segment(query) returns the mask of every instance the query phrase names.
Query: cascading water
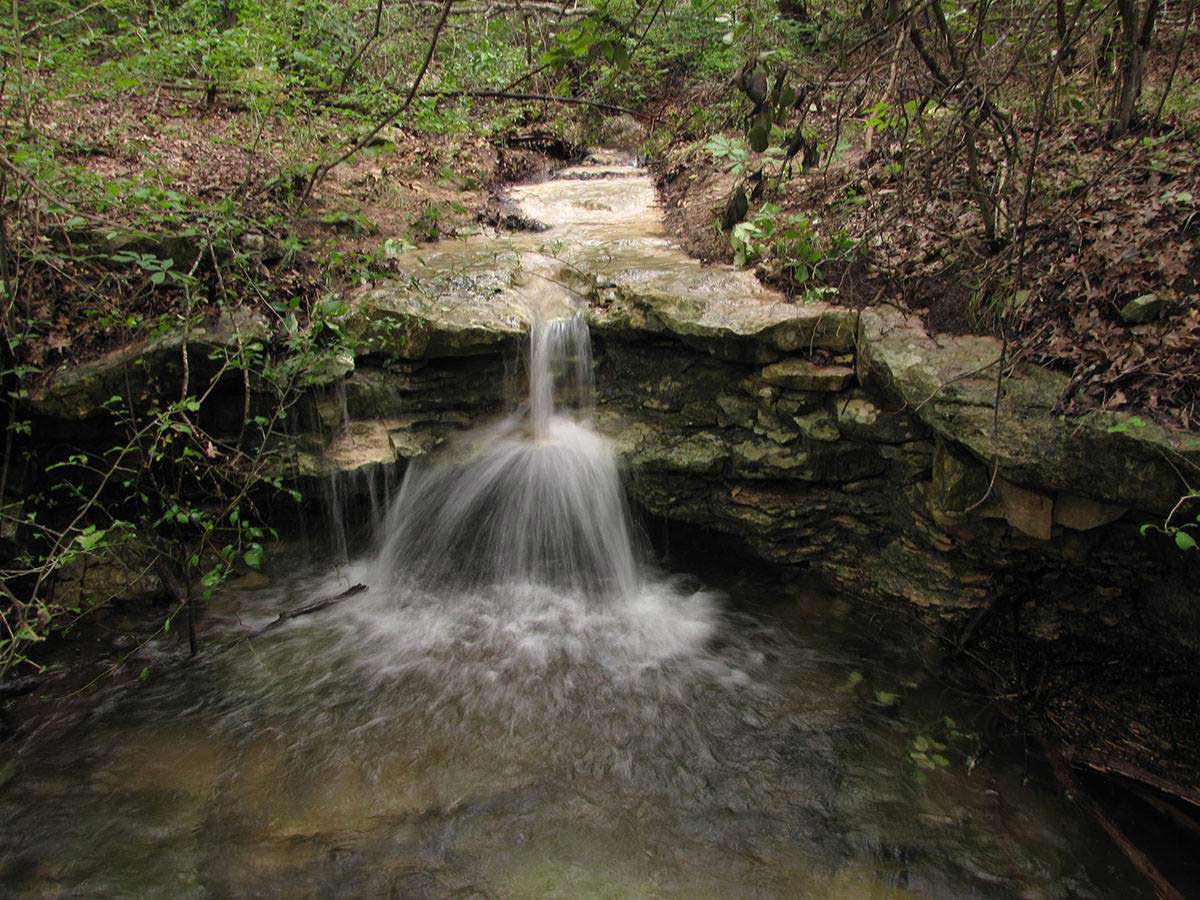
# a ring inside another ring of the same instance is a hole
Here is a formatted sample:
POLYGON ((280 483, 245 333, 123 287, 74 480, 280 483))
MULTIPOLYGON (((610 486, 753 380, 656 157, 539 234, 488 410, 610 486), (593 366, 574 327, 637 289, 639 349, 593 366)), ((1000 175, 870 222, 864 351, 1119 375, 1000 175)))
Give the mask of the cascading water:
MULTIPOLYGON (((610 722, 615 707, 580 695, 582 685, 621 684, 624 692, 657 692, 649 683, 664 666, 696 665, 718 626, 718 606, 712 594, 683 588, 681 580, 656 573, 638 551, 616 459, 608 442, 591 428, 593 385, 590 340, 585 320, 579 314, 534 322, 528 351, 529 396, 504 418, 466 433, 410 467, 384 521, 377 558, 353 574, 372 586, 370 598, 353 606, 357 621, 350 632, 356 666, 367 683, 416 677, 432 691, 430 706, 501 712, 512 723, 599 716, 610 722)), ((617 767, 626 738, 609 750, 617 767)), ((654 735, 651 722, 639 723, 636 732, 654 735)), ((656 701, 638 707, 653 712, 656 701)))
POLYGON ((632 597, 640 585, 630 525, 615 458, 607 442, 587 426, 593 406, 590 337, 582 315, 536 322, 531 337, 528 402, 500 422, 467 434, 438 459, 412 465, 386 521, 379 580, 409 588, 470 590, 497 587, 515 591, 536 585, 593 597, 632 597))

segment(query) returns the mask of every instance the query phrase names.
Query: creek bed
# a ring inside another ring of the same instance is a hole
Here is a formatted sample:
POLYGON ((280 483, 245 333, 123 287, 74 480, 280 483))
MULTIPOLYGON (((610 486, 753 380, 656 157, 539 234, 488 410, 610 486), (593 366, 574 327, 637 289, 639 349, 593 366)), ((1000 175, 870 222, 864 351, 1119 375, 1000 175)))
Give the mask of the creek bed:
POLYGON ((211 603, 204 622, 207 648, 195 662, 171 661, 170 637, 145 646, 126 665, 152 664, 151 677, 52 705, 53 713, 25 723, 0 774, 0 894, 6 897, 733 897, 1150 897, 1139 877, 1084 815, 1062 798, 1047 777, 984 740, 988 712, 937 681, 918 652, 886 625, 867 626, 845 601, 811 594, 763 573, 708 575, 709 588, 662 577, 624 605, 579 601, 551 592, 407 597, 379 588, 374 563, 367 561, 314 574, 279 574, 266 589, 224 592, 211 603), (278 614, 362 582, 371 589, 248 639, 278 614))

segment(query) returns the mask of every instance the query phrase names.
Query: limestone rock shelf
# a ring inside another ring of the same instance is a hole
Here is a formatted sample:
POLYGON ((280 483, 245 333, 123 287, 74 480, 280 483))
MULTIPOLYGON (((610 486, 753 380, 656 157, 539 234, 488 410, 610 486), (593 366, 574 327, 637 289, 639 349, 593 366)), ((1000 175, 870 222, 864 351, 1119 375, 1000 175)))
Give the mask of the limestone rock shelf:
MULTIPOLYGON (((700 265, 666 239, 649 179, 631 170, 596 178, 587 169, 513 191, 522 213, 546 226, 538 233, 485 234, 422 248, 397 258, 398 276, 350 295, 343 330, 351 338, 314 386, 305 429, 291 447, 301 475, 320 478, 384 467, 424 454, 473 421, 500 411, 520 390, 518 358, 533 318, 584 309, 595 340, 599 428, 615 443, 628 468, 631 494, 650 513, 727 535, 732 543, 766 560, 806 566, 860 596, 906 600, 940 615, 960 618, 994 598, 1001 583, 1053 577, 1086 591, 1115 590, 1139 597, 1187 643, 1200 647, 1200 632, 1184 601, 1153 579, 1160 564, 1137 538, 1138 524, 1160 520, 1200 476, 1200 435, 1174 432, 1113 413, 1066 421, 1053 411, 1067 377, 1022 363, 1004 374, 998 412, 994 407, 1001 346, 989 337, 929 335, 918 320, 893 309, 847 310, 813 297, 789 301, 740 269, 700 265)), ((173 337, 135 347, 45 381, 29 400, 30 411, 44 422, 88 419, 131 378, 141 394, 178 390, 180 344, 173 337)), ((248 316, 192 332, 193 360, 224 352, 248 339, 269 340, 266 324, 248 316)))

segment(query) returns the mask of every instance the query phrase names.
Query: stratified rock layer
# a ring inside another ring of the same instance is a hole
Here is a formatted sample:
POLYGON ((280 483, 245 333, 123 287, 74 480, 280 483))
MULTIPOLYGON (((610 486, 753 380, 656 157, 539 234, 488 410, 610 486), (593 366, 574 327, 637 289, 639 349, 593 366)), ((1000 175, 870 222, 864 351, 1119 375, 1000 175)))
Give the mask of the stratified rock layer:
MULTIPOLYGON (((428 452, 451 433, 523 396, 517 359, 532 319, 585 308, 596 345, 599 429, 613 441, 628 468, 630 493, 640 506, 656 516, 729 536, 731 546, 773 562, 807 567, 860 598, 904 600, 937 617, 966 619, 1001 595, 1021 591, 1036 604, 1040 584, 1077 594, 1093 621, 1120 626, 1104 598, 1120 593, 1180 644, 1200 649, 1200 625, 1187 597, 1162 579, 1152 540, 1138 539, 1139 524, 1163 521, 1200 472, 1200 438, 1109 413, 1068 421, 1053 412, 1068 378, 1027 364, 1009 365, 998 342, 989 337, 929 335, 917 319, 891 309, 852 311, 811 298, 789 301, 759 284, 749 272, 696 263, 665 239, 648 179, 623 171, 610 179, 576 178, 518 188, 522 210, 548 227, 537 235, 482 235, 405 254, 395 280, 351 295, 343 329, 354 341, 352 358, 336 357, 313 395, 311 431, 294 438, 299 471, 310 477, 381 467, 428 452)), ((93 415, 144 358, 167 374, 182 356, 177 338, 126 351, 48 380, 29 402, 32 412, 47 419, 78 419, 93 415)), ((265 330, 250 321, 189 338, 209 357, 265 330)))

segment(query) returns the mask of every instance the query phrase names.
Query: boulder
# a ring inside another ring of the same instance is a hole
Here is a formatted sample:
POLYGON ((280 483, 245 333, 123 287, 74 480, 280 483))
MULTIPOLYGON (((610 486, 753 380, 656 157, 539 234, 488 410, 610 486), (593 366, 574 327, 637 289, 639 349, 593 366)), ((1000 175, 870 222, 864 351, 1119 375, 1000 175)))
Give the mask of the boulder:
POLYGON ((1128 302, 1120 311, 1120 318, 1128 324, 1142 324, 1157 320, 1168 312, 1171 304, 1168 300, 1154 293, 1148 293, 1139 296, 1128 302))

